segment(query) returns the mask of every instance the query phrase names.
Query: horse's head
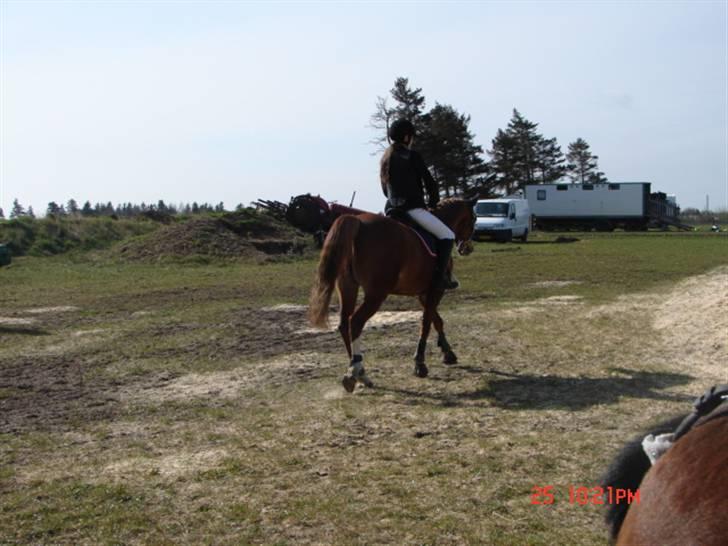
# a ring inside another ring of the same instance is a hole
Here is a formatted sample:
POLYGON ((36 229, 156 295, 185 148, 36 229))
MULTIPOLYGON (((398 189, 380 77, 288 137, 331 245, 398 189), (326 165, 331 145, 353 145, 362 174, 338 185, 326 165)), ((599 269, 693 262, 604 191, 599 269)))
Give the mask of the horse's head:
POLYGON ((473 250, 472 237, 474 232, 476 217, 474 209, 478 199, 449 198, 444 200, 440 203, 435 211, 435 215, 443 221, 455 234, 457 245, 458 253, 462 255, 469 255, 473 250))

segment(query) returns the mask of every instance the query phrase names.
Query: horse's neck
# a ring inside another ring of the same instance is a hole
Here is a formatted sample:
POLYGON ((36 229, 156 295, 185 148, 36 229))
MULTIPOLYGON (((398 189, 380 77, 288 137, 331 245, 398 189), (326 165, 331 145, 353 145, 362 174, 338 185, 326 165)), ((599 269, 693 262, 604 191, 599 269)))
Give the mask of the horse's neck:
POLYGON ((435 216, 451 229, 453 229, 456 222, 457 216, 457 212, 453 206, 447 207, 447 206, 442 209, 435 212, 435 216))

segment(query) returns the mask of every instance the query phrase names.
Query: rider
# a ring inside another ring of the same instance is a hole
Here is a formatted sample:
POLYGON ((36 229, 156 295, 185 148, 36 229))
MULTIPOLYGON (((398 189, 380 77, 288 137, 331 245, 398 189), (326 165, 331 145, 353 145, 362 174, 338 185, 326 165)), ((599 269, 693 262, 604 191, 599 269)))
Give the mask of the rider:
POLYGON ((425 208, 423 185, 427 188, 428 204, 431 209, 437 206, 439 199, 438 185, 427 168, 421 155, 412 148, 416 130, 410 120, 398 119, 389 128, 389 137, 392 143, 386 150, 381 158, 380 175, 383 192, 388 199, 385 208, 385 213, 405 213, 419 225, 437 238, 437 255, 433 281, 436 287, 444 289, 453 289, 458 287, 458 282, 451 278, 447 268, 455 237, 453 231, 425 208))

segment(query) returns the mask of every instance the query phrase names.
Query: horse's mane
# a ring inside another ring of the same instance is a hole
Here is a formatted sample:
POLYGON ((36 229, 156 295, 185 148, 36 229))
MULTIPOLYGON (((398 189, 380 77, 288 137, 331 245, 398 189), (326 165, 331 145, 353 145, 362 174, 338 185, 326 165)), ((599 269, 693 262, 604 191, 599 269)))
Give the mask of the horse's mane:
POLYGON ((460 197, 450 197, 440 200, 435 210, 439 210, 447 208, 456 204, 467 202, 467 199, 460 197))
MULTIPOLYGON (((610 487, 617 489, 628 489, 633 491, 637 490, 651 465, 650 461, 642 447, 642 440, 648 434, 656 435, 673 432, 687 415, 679 415, 657 425, 651 427, 642 434, 637 436, 628 442, 612 462, 601 480, 601 486, 605 488, 610 487)), ((617 537, 629 507, 628 503, 612 503, 608 505, 605 520, 610 529, 610 534, 613 541, 617 537)))
POLYGON ((442 199, 434 210, 435 215, 440 218, 444 220, 449 218, 449 217, 456 208, 468 202, 468 200, 464 198, 460 197, 447 197, 449 198, 442 199))

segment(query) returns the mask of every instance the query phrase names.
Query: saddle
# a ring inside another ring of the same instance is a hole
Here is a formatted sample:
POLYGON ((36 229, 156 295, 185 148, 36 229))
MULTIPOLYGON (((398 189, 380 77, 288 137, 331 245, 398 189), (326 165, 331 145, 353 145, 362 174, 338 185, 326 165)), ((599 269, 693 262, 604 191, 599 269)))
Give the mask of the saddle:
POLYGON ((392 209, 386 212, 386 216, 394 220, 415 232, 418 236, 426 250, 433 258, 436 257, 437 251, 437 239, 431 233, 424 229, 411 219, 411 217, 405 212, 396 209, 392 209))
POLYGON ((656 436, 650 434, 645 437, 642 443, 643 449, 653 465, 676 441, 692 429, 718 417, 728 417, 728 384, 715 385, 703 393, 693 404, 693 411, 684 419, 673 433, 663 434, 656 436))

